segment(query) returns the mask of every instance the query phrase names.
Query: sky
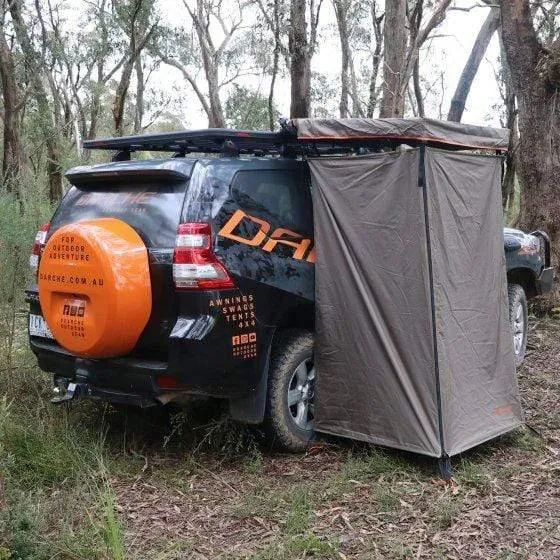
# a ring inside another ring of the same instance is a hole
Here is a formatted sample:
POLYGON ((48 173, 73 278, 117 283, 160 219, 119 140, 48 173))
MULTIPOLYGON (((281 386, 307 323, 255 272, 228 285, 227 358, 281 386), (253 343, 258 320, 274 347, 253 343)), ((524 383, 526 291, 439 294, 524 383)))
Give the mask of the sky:
MULTIPOLYGON (((437 94, 429 97, 426 109, 429 116, 438 117, 440 105, 445 119, 455 87, 479 30, 488 13, 488 7, 475 7, 469 11, 450 10, 444 22, 436 31, 437 37, 431 40, 421 55, 421 73, 428 79, 438 83, 437 94), (441 91, 439 75, 443 71, 443 95, 439 95, 441 91)), ((499 43, 495 33, 472 87, 462 121, 469 123, 499 126, 500 122, 498 112, 492 107, 501 102, 494 72, 498 71, 499 43)), ((334 83, 339 80, 340 64, 340 50, 336 31, 334 14, 331 2, 324 0, 321 15, 321 28, 320 47, 312 62, 312 69, 328 75, 334 83)), ((283 115, 289 115, 289 82, 285 79, 279 83, 276 95, 276 104, 283 115)), ((184 116, 190 126, 197 128, 207 126, 207 120, 201 110, 192 110, 197 104, 195 99, 184 116)), ((168 14, 184 18, 187 15, 181 0, 163 0, 165 9, 168 14)), ((468 8, 476 4, 475 0, 456 0, 455 7, 468 8)), ((168 73, 168 78, 182 82, 180 75, 174 70, 168 73)), ((267 85, 262 85, 266 92, 267 85)), ((333 110, 336 110, 337 99, 333 110)))

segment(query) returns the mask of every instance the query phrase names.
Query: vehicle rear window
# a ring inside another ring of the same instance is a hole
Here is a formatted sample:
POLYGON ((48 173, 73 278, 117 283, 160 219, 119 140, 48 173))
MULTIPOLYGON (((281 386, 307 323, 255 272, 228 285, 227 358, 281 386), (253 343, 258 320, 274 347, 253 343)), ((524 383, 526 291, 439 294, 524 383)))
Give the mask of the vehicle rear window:
POLYGON ((242 208, 261 214, 266 218, 270 215, 274 217, 279 226, 293 229, 299 233, 311 233, 313 226, 312 219, 312 207, 309 176, 303 169, 279 170, 246 170, 236 173, 232 185, 232 193, 242 208))
POLYGON ((111 217, 123 220, 137 231, 148 247, 170 248, 174 246, 176 233, 187 182, 178 182, 165 185, 158 183, 143 183, 136 186, 126 185, 90 188, 72 187, 63 200, 51 223, 53 230, 70 223, 97 218, 111 217))

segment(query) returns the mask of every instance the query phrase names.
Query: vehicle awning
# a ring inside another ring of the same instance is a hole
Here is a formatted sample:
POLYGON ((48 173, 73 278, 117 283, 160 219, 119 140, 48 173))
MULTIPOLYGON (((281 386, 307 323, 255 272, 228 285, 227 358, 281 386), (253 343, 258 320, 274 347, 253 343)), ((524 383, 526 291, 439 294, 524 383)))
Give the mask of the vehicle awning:
POLYGON ((424 143, 428 145, 458 149, 478 149, 504 151, 508 149, 509 129, 495 128, 422 118, 403 119, 399 118, 372 119, 362 118, 334 119, 292 119, 292 124, 297 131, 298 141, 324 142, 359 141, 393 141, 415 145, 419 143, 424 143))

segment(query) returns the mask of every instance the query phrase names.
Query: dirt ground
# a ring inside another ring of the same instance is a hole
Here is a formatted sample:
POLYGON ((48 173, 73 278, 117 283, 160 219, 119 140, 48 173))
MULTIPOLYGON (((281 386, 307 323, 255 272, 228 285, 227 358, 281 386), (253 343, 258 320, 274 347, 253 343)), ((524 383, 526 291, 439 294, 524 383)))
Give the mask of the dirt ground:
POLYGON ((232 457, 202 449, 190 454, 147 445, 133 433, 130 451, 141 468, 110 475, 109 482, 116 497, 116 507, 123 531, 127 558, 257 559, 310 558, 371 559, 560 559, 560 322, 550 319, 533 319, 527 358, 519 373, 519 381, 528 428, 485 445, 454 460, 455 483, 447 486, 437 476, 432 462, 415 456, 336 440, 318 443, 306 456, 278 455, 255 447, 232 457))

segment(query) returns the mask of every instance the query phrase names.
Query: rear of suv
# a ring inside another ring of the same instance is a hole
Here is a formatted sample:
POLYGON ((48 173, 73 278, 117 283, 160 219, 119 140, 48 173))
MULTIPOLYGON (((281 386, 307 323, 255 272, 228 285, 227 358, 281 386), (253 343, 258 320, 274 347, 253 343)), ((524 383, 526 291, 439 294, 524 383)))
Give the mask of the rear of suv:
MULTIPOLYGON (((232 418, 255 425, 264 422, 272 442, 287 450, 303 450, 313 438, 315 369, 313 359, 315 250, 309 166, 284 134, 210 130, 88 142, 90 148, 117 150, 112 163, 73 168, 66 175, 71 186, 49 224, 39 230, 30 261, 37 272, 37 283, 28 289, 30 345, 43 370, 54 374, 55 403, 86 397, 143 407, 177 403, 193 397, 214 397, 228 401, 232 418), (149 160, 130 160, 131 151, 175 151, 173 158, 149 160)), ((510 287, 510 314, 518 362, 525 352, 527 324, 526 297, 551 289, 550 245, 546 235, 527 236, 520 231, 513 241, 509 229, 504 237, 510 287)))
POLYGON ((42 370, 53 373, 57 403, 79 397, 93 397, 116 403, 149 406, 182 401, 185 397, 198 396, 228 399, 231 415, 242 422, 265 423, 274 441, 286 449, 302 449, 312 439, 314 372, 313 362, 314 280, 313 224, 309 172, 304 161, 289 157, 261 157, 224 154, 219 157, 177 157, 164 160, 121 161, 72 169, 65 175, 72 185, 51 220, 38 234, 30 264, 37 267, 38 284, 28 289, 30 345, 42 370))

